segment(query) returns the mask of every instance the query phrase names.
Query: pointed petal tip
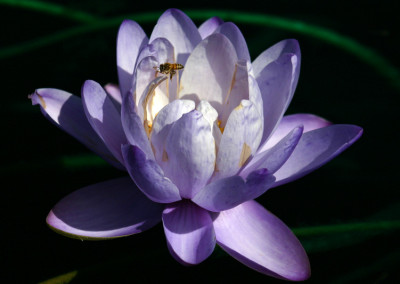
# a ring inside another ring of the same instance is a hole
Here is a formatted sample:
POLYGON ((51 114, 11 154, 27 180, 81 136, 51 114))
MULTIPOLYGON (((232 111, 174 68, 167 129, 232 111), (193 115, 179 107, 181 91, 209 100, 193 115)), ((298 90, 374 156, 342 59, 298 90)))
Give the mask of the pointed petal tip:
POLYGON ((35 92, 31 94, 28 95, 28 99, 30 99, 32 104, 32 105, 36 105, 38 104, 44 108, 46 107, 46 105, 42 97, 39 95, 38 90, 35 90, 35 92))
POLYGON ((281 279, 296 281, 302 281, 307 279, 310 275, 310 265, 308 257, 304 249, 299 241, 290 229, 279 219, 255 201, 248 201, 232 209, 221 212, 214 221, 214 227, 216 234, 218 244, 230 255, 250 268, 267 275, 281 279))

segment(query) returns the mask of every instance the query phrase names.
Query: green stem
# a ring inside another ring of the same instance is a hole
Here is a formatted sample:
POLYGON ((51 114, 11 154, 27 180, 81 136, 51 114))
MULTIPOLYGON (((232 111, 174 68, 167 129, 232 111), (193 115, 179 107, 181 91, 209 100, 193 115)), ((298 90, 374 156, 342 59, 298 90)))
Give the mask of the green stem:
POLYGON ((0 4, 9 6, 14 7, 26 9, 44 13, 57 17, 61 17, 82 23, 92 23, 99 20, 99 18, 87 13, 77 10, 71 9, 55 4, 48 2, 37 1, 27 0, 0 0, 0 4))

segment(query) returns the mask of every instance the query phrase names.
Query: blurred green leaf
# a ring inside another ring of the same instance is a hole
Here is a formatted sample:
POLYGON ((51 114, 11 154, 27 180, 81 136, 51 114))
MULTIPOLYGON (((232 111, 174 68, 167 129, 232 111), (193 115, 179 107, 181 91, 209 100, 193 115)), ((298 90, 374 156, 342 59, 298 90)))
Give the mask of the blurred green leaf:
POLYGON ((69 272, 58 276, 44 281, 39 283, 40 284, 65 284, 69 283, 75 278, 78 273, 78 271, 74 270, 76 271, 69 272))

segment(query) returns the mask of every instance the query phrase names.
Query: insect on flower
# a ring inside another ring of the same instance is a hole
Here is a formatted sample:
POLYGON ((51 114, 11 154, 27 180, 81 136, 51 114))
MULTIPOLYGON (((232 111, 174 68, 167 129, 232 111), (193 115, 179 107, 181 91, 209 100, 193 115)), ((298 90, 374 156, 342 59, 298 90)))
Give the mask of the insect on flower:
POLYGON ((177 63, 171 63, 165 62, 167 63, 160 64, 160 66, 156 67, 158 66, 153 67, 156 71, 166 75, 170 74, 170 79, 171 81, 174 74, 175 76, 177 70, 183 69, 185 67, 181 64, 177 63))

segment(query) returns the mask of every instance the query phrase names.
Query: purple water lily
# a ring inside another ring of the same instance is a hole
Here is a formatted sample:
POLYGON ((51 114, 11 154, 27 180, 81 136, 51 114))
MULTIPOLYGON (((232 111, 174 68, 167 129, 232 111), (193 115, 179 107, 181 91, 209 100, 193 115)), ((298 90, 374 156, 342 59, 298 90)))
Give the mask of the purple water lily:
POLYGON ((57 203, 47 216, 47 223, 56 230, 70 236, 82 239, 114 238, 139 233, 152 227, 162 221, 169 250, 174 258, 184 264, 197 264, 205 260, 213 251, 216 244, 242 263, 259 272, 282 279, 303 280, 310 276, 310 267, 308 258, 301 244, 286 225, 254 200, 269 189, 295 180, 322 166, 355 142, 361 136, 362 128, 352 125, 334 125, 322 118, 309 114, 298 114, 283 116, 293 96, 299 76, 301 57, 297 40, 284 40, 267 49, 252 62, 244 37, 235 24, 211 17, 198 28, 182 11, 171 9, 162 14, 149 39, 137 23, 127 19, 120 27, 117 42, 117 59, 119 86, 111 85, 102 86, 90 79, 84 83, 81 98, 57 89, 38 89, 30 96, 34 104, 39 104, 44 115, 117 168, 128 171, 129 176, 106 181, 77 190, 57 203), (160 64, 181 64, 185 67, 173 75, 160 72, 160 64))

